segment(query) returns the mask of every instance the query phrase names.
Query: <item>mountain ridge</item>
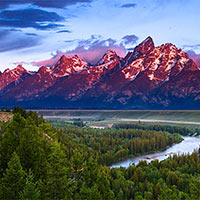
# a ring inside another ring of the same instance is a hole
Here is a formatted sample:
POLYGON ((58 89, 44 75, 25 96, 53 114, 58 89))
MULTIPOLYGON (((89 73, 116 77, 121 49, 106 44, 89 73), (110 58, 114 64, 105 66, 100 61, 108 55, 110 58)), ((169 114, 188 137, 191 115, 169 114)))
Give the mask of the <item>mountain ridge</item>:
POLYGON ((109 49, 96 65, 90 65, 75 55, 71 57, 62 56, 55 64, 49 68, 44 66, 40 67, 38 71, 34 73, 29 72, 20 66, 12 70, 7 70, 0 74, 0 102, 2 106, 20 105, 29 108, 57 108, 100 109, 167 109, 177 109, 181 108, 196 109, 200 109, 200 70, 193 60, 189 58, 188 54, 170 43, 163 44, 159 46, 155 47, 152 37, 147 37, 143 42, 136 46, 132 52, 128 52, 124 58, 121 58, 113 51, 109 49))

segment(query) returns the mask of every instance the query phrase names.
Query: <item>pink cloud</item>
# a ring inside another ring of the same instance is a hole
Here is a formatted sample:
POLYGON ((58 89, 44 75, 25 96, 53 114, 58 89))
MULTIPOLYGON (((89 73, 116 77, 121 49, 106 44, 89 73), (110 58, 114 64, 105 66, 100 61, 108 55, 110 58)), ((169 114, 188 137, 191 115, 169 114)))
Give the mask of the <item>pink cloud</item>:
POLYGON ((191 51, 187 51, 188 54, 191 59, 193 59, 196 64, 200 67, 200 54, 196 54, 194 51, 190 50, 191 51))
POLYGON ((60 51, 57 51, 56 55, 55 55, 50 59, 38 62, 32 62, 33 65, 40 66, 51 66, 57 62, 57 61, 62 55, 71 56, 77 55, 82 59, 87 62, 92 64, 96 64, 103 56, 108 50, 112 50, 116 52, 118 56, 123 57, 126 55, 126 49, 123 43, 117 44, 117 41, 112 39, 109 39, 103 40, 102 37, 92 35, 90 39, 86 40, 82 40, 78 42, 78 46, 73 50, 64 52, 60 51))

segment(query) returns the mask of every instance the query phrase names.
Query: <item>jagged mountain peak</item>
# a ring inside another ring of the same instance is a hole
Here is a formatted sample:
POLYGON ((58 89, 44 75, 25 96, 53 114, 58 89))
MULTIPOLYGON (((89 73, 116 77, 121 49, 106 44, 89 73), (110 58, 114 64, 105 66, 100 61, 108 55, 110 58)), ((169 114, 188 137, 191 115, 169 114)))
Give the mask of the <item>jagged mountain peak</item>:
POLYGON ((149 36, 141 43, 150 43, 148 42, 153 43, 154 43, 153 40, 154 39, 150 36, 149 36))
POLYGON ((55 65, 59 65, 65 63, 70 63, 68 62, 78 60, 84 62, 78 55, 69 56, 63 55, 62 55, 55 65))
MULTIPOLYGON (((146 82, 150 81, 152 83, 143 87, 148 90, 161 84, 166 81, 169 81, 171 77, 178 75, 185 67, 187 63, 190 59, 187 54, 187 53, 178 48, 174 45, 170 43, 162 44, 161 46, 155 47, 151 45, 152 41, 152 38, 148 38, 136 48, 140 48, 144 49, 144 46, 147 45, 146 47, 151 46, 151 49, 148 53, 142 54, 140 50, 136 49, 133 53, 127 53, 126 59, 130 62, 125 62, 128 64, 123 68, 122 72, 124 75, 124 77, 130 81, 142 82, 146 81, 146 82), (138 53, 140 54, 135 54, 138 53)), ((196 65, 193 63, 187 66, 188 70, 192 70, 193 71, 197 69, 196 65)))
POLYGON ((116 52, 112 50, 107 50, 107 51, 96 65, 106 64, 107 63, 113 60, 118 60, 118 56, 116 52))
POLYGON ((150 36, 145 39, 145 40, 135 47, 133 51, 130 51, 128 52, 123 60, 123 65, 126 66, 130 65, 133 62, 141 56, 143 55, 147 55, 150 52, 155 48, 153 40, 150 36))
POLYGON ((47 66, 43 66, 39 68, 38 73, 42 73, 51 72, 52 70, 51 69, 46 67, 47 66))
POLYGON ((61 62, 65 62, 67 59, 68 58, 64 55, 62 55, 58 61, 59 62, 60 61, 61 62))
POLYGON ((75 55, 71 57, 66 57, 64 54, 57 62, 54 66, 51 67, 52 73, 53 76, 57 77, 61 77, 69 75, 82 70, 86 68, 87 67, 87 63, 80 58, 79 57, 78 55, 75 55))
POLYGON ((12 69, 7 68, 7 70, 6 68, 2 74, 8 73, 11 74, 17 74, 15 73, 20 74, 24 72, 30 73, 28 71, 28 70, 25 69, 22 65, 18 65, 18 66, 12 69))
POLYGON ((10 72, 11 71, 10 68, 6 68, 3 72, 4 74, 10 72))
POLYGON ((79 56, 77 54, 73 56, 72 55, 72 59, 74 59, 81 60, 79 56))
POLYGON ((153 40, 149 35, 146 39, 137 46, 135 47, 134 52, 140 52, 142 54, 146 54, 148 53, 155 48, 155 46, 153 40))
POLYGON ((22 65, 17 65, 16 69, 26 70, 25 69, 22 65))
POLYGON ((19 79, 23 76, 26 76, 30 74, 30 72, 26 70, 26 69, 21 66, 23 65, 18 65, 16 68, 12 69, 7 68, 4 72, 0 74, 0 90, 4 88, 13 82, 17 81, 19 79))

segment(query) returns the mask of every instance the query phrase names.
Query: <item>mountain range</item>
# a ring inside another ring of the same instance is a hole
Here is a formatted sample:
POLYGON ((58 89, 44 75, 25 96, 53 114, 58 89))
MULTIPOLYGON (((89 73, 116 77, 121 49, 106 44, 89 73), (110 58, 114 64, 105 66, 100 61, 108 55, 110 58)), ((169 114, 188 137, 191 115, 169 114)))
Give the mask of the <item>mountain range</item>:
POLYGON ((155 47, 152 37, 148 37, 123 58, 119 57, 115 52, 111 50, 107 51, 100 61, 96 65, 92 65, 82 60, 76 55, 72 57, 67 57, 63 55, 53 66, 49 67, 41 66, 37 72, 31 72, 25 69, 20 65, 11 70, 7 69, 2 73, 0 73, 0 107, 12 107, 16 104, 25 108, 40 109, 200 109, 200 69, 194 61, 190 59, 187 53, 172 44, 168 43, 155 47))

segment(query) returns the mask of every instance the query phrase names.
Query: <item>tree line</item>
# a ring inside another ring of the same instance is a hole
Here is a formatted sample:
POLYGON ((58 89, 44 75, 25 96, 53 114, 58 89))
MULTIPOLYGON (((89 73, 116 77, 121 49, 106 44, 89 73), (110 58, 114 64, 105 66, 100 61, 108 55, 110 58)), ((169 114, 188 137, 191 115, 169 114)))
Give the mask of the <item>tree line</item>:
POLYGON ((140 123, 117 123, 113 125, 113 128, 120 129, 139 129, 144 130, 161 131, 165 131, 171 133, 171 134, 178 133, 184 136, 189 136, 196 135, 194 136, 200 135, 200 129, 196 128, 190 128, 175 126, 166 125, 156 124, 146 124, 142 123, 138 122, 140 123))

